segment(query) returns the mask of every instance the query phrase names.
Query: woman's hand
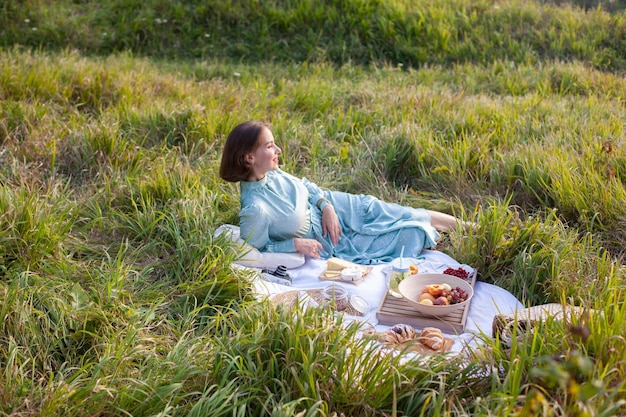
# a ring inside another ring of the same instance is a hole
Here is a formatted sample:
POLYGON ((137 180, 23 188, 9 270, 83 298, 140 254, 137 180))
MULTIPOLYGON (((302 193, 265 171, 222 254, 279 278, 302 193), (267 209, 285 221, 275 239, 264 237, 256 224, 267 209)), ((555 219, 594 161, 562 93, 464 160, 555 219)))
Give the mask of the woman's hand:
POLYGON ((331 204, 327 204, 323 209, 322 218, 322 229, 324 238, 329 234, 333 245, 337 245, 337 244, 342 233, 341 227, 337 216, 333 206, 331 204))
POLYGON ((317 241, 313 239, 301 238, 294 238, 294 245, 297 252, 307 255, 314 258, 320 258, 319 251, 323 249, 322 245, 317 241))

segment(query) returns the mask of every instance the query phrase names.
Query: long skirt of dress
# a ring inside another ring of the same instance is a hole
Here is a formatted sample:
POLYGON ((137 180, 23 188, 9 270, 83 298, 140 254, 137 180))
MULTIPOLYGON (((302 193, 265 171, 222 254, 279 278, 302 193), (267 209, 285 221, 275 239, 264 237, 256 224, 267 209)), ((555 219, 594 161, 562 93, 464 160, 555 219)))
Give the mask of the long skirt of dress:
POLYGON ((403 246, 405 257, 417 257, 424 248, 434 247, 439 236, 438 232, 430 225, 430 216, 427 210, 419 208, 413 208, 392 203, 388 203, 368 195, 359 195, 327 191, 326 196, 333 205, 342 227, 342 236, 337 245, 333 246, 329 236, 322 237, 321 219, 314 219, 313 224, 313 231, 316 239, 322 243, 325 253, 323 255, 329 257, 334 256, 360 264, 376 264, 390 261, 400 256, 403 246))

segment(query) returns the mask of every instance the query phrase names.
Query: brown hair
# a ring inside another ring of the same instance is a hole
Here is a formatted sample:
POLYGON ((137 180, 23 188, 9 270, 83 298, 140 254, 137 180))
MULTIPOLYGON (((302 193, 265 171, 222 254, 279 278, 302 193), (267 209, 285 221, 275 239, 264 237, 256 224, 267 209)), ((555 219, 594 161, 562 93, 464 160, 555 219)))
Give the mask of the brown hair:
POLYGON ((230 133, 225 143, 222 155, 220 170, 220 177, 226 181, 233 182, 245 181, 249 178, 251 171, 251 166, 245 159, 246 155, 255 151, 258 146, 258 138, 264 128, 269 128, 269 125, 262 122, 252 121, 247 121, 236 126, 230 133))

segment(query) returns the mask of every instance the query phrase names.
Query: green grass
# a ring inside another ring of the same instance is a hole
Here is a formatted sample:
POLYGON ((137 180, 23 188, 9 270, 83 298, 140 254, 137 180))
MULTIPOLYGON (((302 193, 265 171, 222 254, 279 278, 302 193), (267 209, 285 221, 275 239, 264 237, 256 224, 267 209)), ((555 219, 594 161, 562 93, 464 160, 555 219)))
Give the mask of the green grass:
POLYGON ((0 10, 0 415, 322 416, 453 415, 623 415, 626 411, 624 324, 626 295, 624 259, 626 242, 624 71, 624 11, 620 2, 463 2, 353 1, 236 2, 5 2, 0 10), (421 363, 381 354, 357 329, 318 311, 285 310, 253 299, 249 273, 230 266, 239 254, 227 239, 212 237, 219 224, 237 223, 238 187, 218 179, 222 142, 236 123, 250 119, 269 121, 283 153, 282 168, 326 187, 377 196, 390 201, 449 212, 478 222, 476 231, 448 233, 439 249, 481 270, 481 279, 509 290, 526 305, 563 301, 597 311, 570 325, 549 320, 508 348, 485 336, 485 348, 467 357, 439 357, 421 363))
POLYGON ((387 62, 393 65, 417 66, 434 64, 447 65, 470 62, 491 62, 502 59, 518 63, 536 63, 553 59, 582 60, 598 68, 623 71, 626 66, 624 37, 625 25, 622 2, 604 1, 576 1, 559 4, 508 0, 499 2, 456 0, 438 2, 398 0, 392 1, 373 0, 323 1, 301 0, 291 2, 246 0, 235 3, 221 0, 208 3, 200 1, 142 2, 132 0, 101 2, 59 0, 51 4, 34 0, 2 5, 0 44, 62 50, 69 45, 82 51, 104 55, 129 49, 144 55, 169 58, 229 58, 256 62, 271 61, 328 61, 340 64, 352 63, 365 64, 387 62))

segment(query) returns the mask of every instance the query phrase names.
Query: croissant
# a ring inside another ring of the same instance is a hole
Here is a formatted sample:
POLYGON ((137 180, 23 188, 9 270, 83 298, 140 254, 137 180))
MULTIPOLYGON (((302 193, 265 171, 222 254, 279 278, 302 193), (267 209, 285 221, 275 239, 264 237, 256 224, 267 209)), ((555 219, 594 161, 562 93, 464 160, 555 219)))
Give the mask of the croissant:
POLYGON ((392 326, 389 330, 385 332, 384 337, 385 341, 389 343, 399 344, 404 342, 415 338, 419 335, 417 331, 411 326, 406 324, 397 324, 392 326))
POLYGON ((421 343, 429 347, 434 350, 443 350, 445 343, 445 339, 443 334, 441 330, 433 327, 427 327, 422 330, 419 336, 421 343))

